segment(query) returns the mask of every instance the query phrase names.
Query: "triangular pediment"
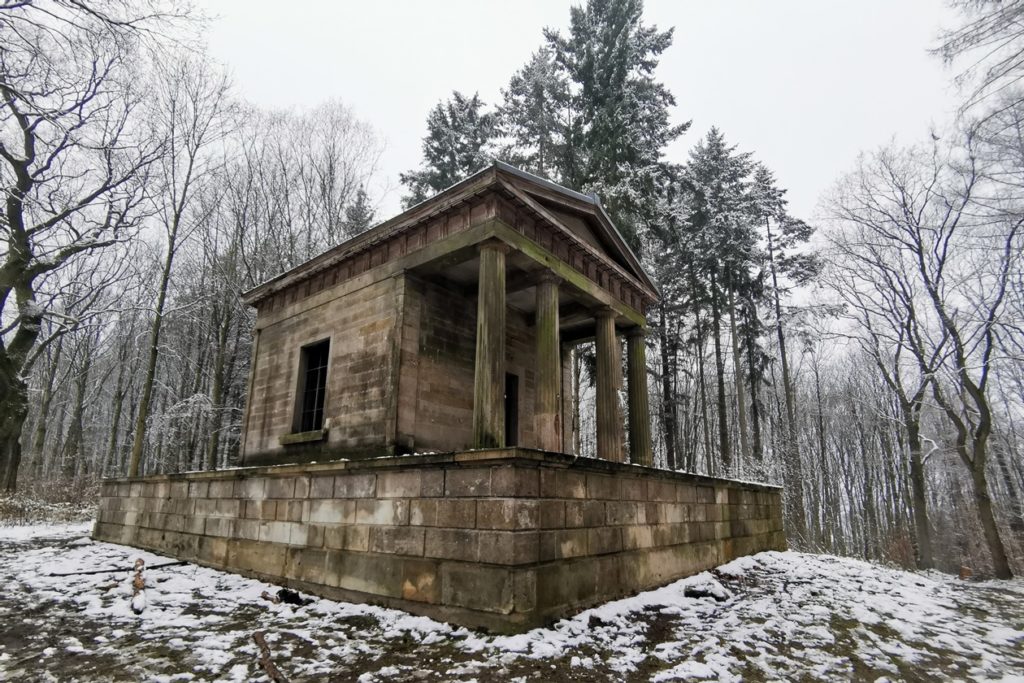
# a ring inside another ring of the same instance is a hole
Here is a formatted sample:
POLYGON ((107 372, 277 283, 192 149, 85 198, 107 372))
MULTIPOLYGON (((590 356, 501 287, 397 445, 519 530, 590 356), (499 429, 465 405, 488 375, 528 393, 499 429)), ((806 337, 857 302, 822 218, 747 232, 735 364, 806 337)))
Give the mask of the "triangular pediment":
POLYGON ((656 295, 656 287, 647 274, 595 196, 579 193, 500 162, 495 162, 495 166, 504 183, 526 198, 555 223, 592 248, 627 273, 652 294, 656 295))

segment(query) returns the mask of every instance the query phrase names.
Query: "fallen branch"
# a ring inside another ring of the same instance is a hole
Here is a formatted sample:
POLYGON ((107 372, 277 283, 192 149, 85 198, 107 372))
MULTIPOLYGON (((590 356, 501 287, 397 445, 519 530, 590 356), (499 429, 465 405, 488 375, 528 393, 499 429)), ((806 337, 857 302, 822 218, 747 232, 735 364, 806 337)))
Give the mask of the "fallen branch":
MULTIPOLYGON (((53 577, 60 577, 84 575, 94 575, 108 573, 113 573, 125 571, 134 571, 134 567, 130 568, 119 568, 63 573, 50 573, 46 576, 53 577)), ((186 565, 190 563, 186 561, 176 561, 174 562, 169 562, 148 567, 149 570, 158 569, 168 567, 186 565)))
POLYGON ((270 679, 276 683, 288 683, 287 679, 276 666, 272 661, 270 649, 265 638, 265 632, 261 631, 256 631, 252 637, 260 651, 259 663, 270 679))

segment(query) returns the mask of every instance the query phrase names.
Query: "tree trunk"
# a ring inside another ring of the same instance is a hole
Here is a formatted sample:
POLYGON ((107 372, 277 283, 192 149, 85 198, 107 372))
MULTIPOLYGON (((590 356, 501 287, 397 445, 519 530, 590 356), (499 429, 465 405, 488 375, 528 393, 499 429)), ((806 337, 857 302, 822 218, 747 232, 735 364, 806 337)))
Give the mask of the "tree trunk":
POLYGON ((920 403, 916 411, 909 405, 901 405, 904 414, 908 443, 912 502, 912 511, 916 536, 917 564, 919 569, 929 569, 934 567, 933 552, 930 528, 927 512, 927 498, 925 484, 925 473, 923 459, 923 449, 920 433, 920 403))
POLYGON ((769 263, 772 279, 773 300, 776 320, 776 331, 784 393, 786 422, 784 432, 785 446, 783 456, 785 485, 788 491, 786 497, 792 507, 789 517, 792 523, 791 532, 796 538, 801 539, 806 535, 806 519, 802 487, 803 483, 795 417, 795 396, 791 378, 785 341, 777 273, 774 256, 773 238, 770 226, 770 219, 766 216, 769 263))
POLYGON ((744 395, 744 387, 741 357, 736 321, 734 294, 731 285, 728 291, 728 309, 731 341, 734 373, 734 385, 736 397, 738 426, 740 449, 737 460, 738 471, 742 470, 744 464, 750 461, 750 450, 747 432, 747 416, 744 395))
POLYGON ((659 305, 659 329, 662 383, 662 409, 663 429, 665 436, 665 447, 666 467, 670 470, 676 470, 676 453, 678 422, 678 405, 672 383, 674 372, 670 363, 669 348, 670 342, 668 337, 666 304, 663 299, 659 305))
POLYGON ((160 336, 175 249, 176 227, 170 232, 167 251, 162 269, 154 317, 150 332, 147 361, 141 396, 136 417, 134 438, 130 458, 128 472, 128 477, 138 477, 140 474, 147 427, 159 353, 160 336))
POLYGON ((731 470, 732 458, 728 426, 724 371, 724 362, 721 345, 721 315, 718 288, 714 272, 711 272, 711 281, 712 332, 715 358, 719 447, 722 472, 727 475, 731 470))

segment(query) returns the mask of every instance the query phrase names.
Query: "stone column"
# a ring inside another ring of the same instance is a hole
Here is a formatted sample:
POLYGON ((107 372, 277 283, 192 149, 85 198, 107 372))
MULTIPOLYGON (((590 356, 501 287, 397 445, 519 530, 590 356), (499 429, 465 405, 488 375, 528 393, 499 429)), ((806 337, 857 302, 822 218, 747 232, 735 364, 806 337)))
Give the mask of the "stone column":
POLYGON ((540 449, 557 452, 561 450, 561 370, 559 320, 559 279, 548 270, 541 277, 536 287, 536 307, 535 326, 537 359, 534 422, 537 445, 540 449))
POLYGON ((499 448, 505 445, 504 430, 505 341, 506 299, 505 283, 506 279, 505 256, 508 246, 499 242, 490 242, 480 246, 480 259, 476 343, 473 426, 473 448, 499 448))
POLYGON ((645 329, 638 326, 627 331, 628 414, 630 451, 630 461, 635 464, 646 466, 653 466, 653 459, 646 364, 645 329))
POLYGON ((572 357, 574 345, 564 345, 561 349, 561 393, 562 453, 574 453, 574 432, 573 377, 573 366, 572 357))
POLYGON ((621 350, 615 334, 615 312, 610 308, 604 308, 596 311, 596 406, 597 436, 597 458, 619 462, 623 461, 623 441, 621 411, 617 390, 620 382, 621 372, 621 350))

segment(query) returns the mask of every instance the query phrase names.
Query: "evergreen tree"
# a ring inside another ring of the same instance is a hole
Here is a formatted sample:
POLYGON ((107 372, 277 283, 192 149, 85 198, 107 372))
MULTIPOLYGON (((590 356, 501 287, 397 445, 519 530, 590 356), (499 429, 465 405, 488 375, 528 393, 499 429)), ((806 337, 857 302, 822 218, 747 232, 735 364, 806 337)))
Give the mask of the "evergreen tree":
POLYGON ((570 149, 568 144, 571 116, 569 105, 569 84, 564 73, 555 61, 555 54, 549 47, 543 46, 534 54, 523 68, 514 74, 506 88, 502 90, 504 100, 497 113, 498 129, 504 140, 500 155, 510 163, 523 169, 557 182, 562 182, 570 149))
POLYGON ((400 174, 400 181, 409 188, 409 193, 403 200, 403 205, 407 208, 418 203, 443 190, 486 165, 489 160, 488 150, 495 133, 494 115, 484 110, 484 105, 477 94, 467 97, 455 90, 450 99, 435 106, 427 118, 428 135, 422 140, 423 162, 420 169, 400 174))
POLYGON ((353 201, 345 208, 343 226, 346 237, 351 237, 364 232, 372 226, 375 218, 375 211, 364 188, 360 186, 353 201))
POLYGON ((658 211, 658 189, 664 186, 665 165, 661 159, 666 146, 685 131, 689 124, 670 125, 669 109, 676 104, 673 95, 653 76, 661 55, 672 43, 672 30, 661 32, 642 23, 643 0, 588 0, 585 8, 573 7, 568 36, 548 29, 545 34, 558 64, 572 84, 569 106, 572 114, 567 130, 568 152, 564 159, 561 178, 568 185, 598 194, 621 230, 635 248, 640 244, 639 233, 649 226, 658 211))
MULTIPOLYGON (((757 237, 750 224, 748 180, 751 170, 750 153, 739 153, 734 146, 729 146, 717 128, 712 128, 701 142, 692 150, 686 172, 692 194, 689 221, 688 250, 695 262, 692 266, 702 280, 707 297, 693 302, 710 313, 710 339, 713 343, 717 394, 717 418, 719 454, 723 468, 727 473, 733 466, 733 452, 728 425, 722 326, 726 317, 735 340, 735 304, 737 293, 748 291, 751 281, 751 268, 757 246, 757 237)), ((738 365, 739 347, 734 347, 733 362, 738 365)), ((741 429, 742 439, 747 438, 741 429)))

